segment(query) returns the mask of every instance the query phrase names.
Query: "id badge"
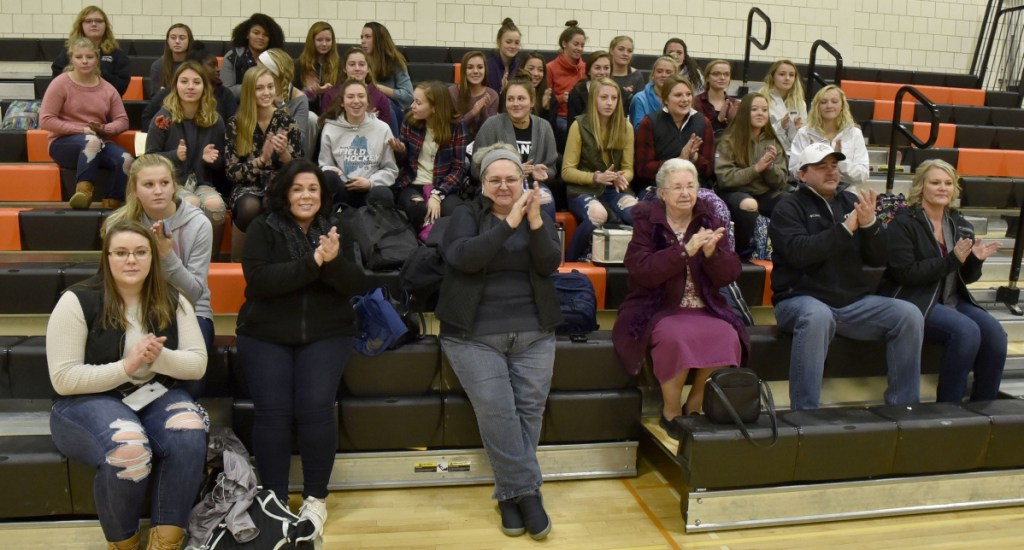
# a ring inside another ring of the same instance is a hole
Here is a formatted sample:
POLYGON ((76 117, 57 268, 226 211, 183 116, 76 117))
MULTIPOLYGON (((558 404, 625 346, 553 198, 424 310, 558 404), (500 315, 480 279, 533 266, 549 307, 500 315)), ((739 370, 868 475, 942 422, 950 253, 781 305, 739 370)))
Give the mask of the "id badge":
POLYGON ((130 394, 123 398, 122 402, 134 411, 139 411, 166 393, 169 390, 158 381, 153 381, 138 388, 130 394))

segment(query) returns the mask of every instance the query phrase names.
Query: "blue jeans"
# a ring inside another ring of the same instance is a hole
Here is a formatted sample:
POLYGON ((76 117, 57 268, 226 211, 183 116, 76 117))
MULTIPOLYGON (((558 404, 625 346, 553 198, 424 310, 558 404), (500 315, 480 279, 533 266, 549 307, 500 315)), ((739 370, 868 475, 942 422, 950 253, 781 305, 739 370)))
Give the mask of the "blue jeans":
POLYGON ((552 331, 528 331, 467 337, 442 336, 441 345, 473 406, 482 440, 495 476, 494 499, 505 500, 537 492, 542 484, 542 476, 537 457, 537 450, 546 402, 549 393, 555 353, 555 337, 552 331))
POLYGON ((54 403, 50 419, 52 436, 58 449, 70 459, 96 469, 93 487, 95 504, 103 532, 108 541, 119 541, 129 538, 138 531, 148 485, 154 488, 151 501, 151 521, 153 525, 172 525, 184 528, 203 480, 206 451, 206 416, 184 390, 175 387, 137 413, 111 394, 90 394, 58 398, 54 403))
POLYGON ((614 187, 608 186, 601 195, 580 194, 569 199, 569 209, 576 219, 578 224, 567 250, 566 261, 576 261, 585 254, 591 243, 591 236, 597 226, 591 221, 588 212, 591 203, 597 202, 609 212, 615 215, 625 224, 631 226, 633 222, 631 211, 636 202, 624 207, 619 204, 623 199, 634 198, 631 194, 617 191, 614 187))
POLYGON ((862 341, 885 339, 886 343, 886 359, 888 370, 888 386, 884 395, 885 403, 891 405, 904 405, 919 402, 920 360, 923 337, 923 318, 919 309, 909 302, 880 296, 868 295, 843 308, 833 308, 812 297, 798 296, 786 299, 776 304, 774 310, 779 328, 793 333, 789 376, 791 408, 795 410, 816 409, 819 405, 821 384, 825 360, 830 342, 835 334, 862 341))
POLYGON ((987 312, 964 299, 959 299, 955 307, 939 304, 934 305, 926 319, 924 335, 926 342, 941 344, 945 347, 941 363, 937 392, 937 401, 957 403, 961 402, 966 391, 968 374, 973 371, 974 383, 970 400, 991 400, 997 398, 1007 352, 1007 334, 998 321, 987 312))
POLYGON ((87 137, 84 133, 59 137, 50 144, 49 153, 56 163, 63 168, 76 170, 76 182, 86 181, 93 183, 97 182, 99 168, 109 169, 111 173, 107 189, 107 198, 124 201, 128 172, 132 159, 129 153, 113 142, 100 140, 101 148, 98 153, 86 153, 87 140, 99 140, 94 136, 87 137))
POLYGON ((337 336, 298 346, 279 345, 238 334, 237 341, 238 357, 255 409, 252 443, 259 476, 263 486, 272 490, 282 502, 287 502, 293 425, 297 433, 303 473, 303 497, 326 498, 328 484, 336 456, 337 442, 337 427, 334 406, 343 371, 352 354, 352 337, 337 336))

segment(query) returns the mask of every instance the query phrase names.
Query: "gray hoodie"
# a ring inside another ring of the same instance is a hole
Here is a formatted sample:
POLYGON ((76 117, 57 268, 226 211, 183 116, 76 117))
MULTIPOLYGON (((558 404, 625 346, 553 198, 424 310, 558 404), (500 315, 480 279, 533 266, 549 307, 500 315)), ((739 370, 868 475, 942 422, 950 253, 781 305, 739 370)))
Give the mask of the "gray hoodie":
MULTIPOLYGON (((197 316, 213 320, 213 314, 210 302, 210 292, 207 281, 213 243, 212 225, 200 209, 185 201, 181 201, 172 217, 165 221, 172 231, 172 253, 161 259, 162 269, 167 279, 180 290, 194 305, 197 316)), ((144 212, 140 221, 149 227, 158 220, 151 220, 144 212)))
POLYGON ((368 178, 373 186, 389 186, 393 184, 398 174, 398 169, 393 151, 387 142, 393 135, 388 124, 377 119, 373 113, 367 113, 362 123, 358 125, 348 123, 343 116, 325 122, 322 133, 319 160, 321 168, 335 167, 340 169, 342 182, 355 177, 368 178))

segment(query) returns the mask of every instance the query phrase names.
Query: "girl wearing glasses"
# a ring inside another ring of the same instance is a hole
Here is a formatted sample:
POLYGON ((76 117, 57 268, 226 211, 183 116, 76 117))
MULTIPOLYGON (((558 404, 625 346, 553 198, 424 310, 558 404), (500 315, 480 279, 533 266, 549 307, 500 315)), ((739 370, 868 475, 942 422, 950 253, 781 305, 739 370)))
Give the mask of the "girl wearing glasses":
POLYGON ((100 64, 101 77, 114 87, 118 95, 123 95, 127 89, 131 78, 130 60, 126 54, 120 49, 107 15, 102 9, 96 6, 87 6, 80 11, 74 21, 66 44, 68 48, 60 52, 51 66, 53 78, 65 71, 70 62, 68 49, 77 39, 88 38, 101 51, 100 64))
POLYGON ((207 415, 185 390, 175 386, 175 381, 201 379, 206 369, 207 355, 193 306, 188 298, 180 295, 165 278, 156 238, 148 227, 137 221, 124 220, 109 224, 104 240, 102 260, 96 277, 73 286, 62 295, 48 321, 46 342, 49 373, 55 391, 62 396, 54 402, 49 423, 55 445, 65 456, 95 469, 94 492, 95 506, 108 548, 127 550, 140 548, 139 524, 147 494, 152 489, 149 538, 151 548, 179 548, 183 539, 185 526, 202 481, 206 450, 207 415))

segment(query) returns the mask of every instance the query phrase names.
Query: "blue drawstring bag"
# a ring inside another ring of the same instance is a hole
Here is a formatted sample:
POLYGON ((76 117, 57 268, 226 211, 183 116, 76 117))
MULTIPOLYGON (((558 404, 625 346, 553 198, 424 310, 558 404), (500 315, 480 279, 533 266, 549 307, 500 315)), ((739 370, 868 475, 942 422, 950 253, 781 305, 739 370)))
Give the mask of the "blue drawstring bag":
POLYGON ((364 295, 353 297, 351 302, 359 321, 360 336, 355 343, 355 350, 363 355, 372 356, 379 355, 388 349, 407 333, 408 329, 406 324, 385 295, 381 288, 377 288, 364 295))

